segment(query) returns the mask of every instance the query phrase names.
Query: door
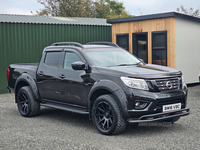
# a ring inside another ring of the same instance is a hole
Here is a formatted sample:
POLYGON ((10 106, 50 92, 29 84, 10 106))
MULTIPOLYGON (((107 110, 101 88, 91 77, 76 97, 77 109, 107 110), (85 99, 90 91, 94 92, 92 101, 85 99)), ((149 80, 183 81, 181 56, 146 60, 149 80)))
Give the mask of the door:
POLYGON ((48 51, 44 52, 40 63, 38 67, 37 73, 37 77, 38 89, 41 97, 45 100, 57 100, 57 83, 58 81, 57 76, 59 68, 61 53, 61 51, 48 51))
POLYGON ((137 56, 139 58, 143 59, 145 63, 148 63, 148 39, 147 41, 148 37, 148 33, 146 32, 142 32, 144 33, 133 33, 132 38, 133 36, 133 54, 137 56))
POLYGON ((72 69, 71 65, 73 62, 80 61, 85 62, 85 61, 81 55, 77 52, 72 50, 68 50, 64 52, 63 53, 64 59, 62 67, 59 69, 58 78, 59 79, 58 86, 58 101, 70 104, 77 105, 85 106, 87 107, 88 102, 87 104, 88 87, 86 83, 87 79, 90 76, 83 70, 78 70, 76 71, 72 69))

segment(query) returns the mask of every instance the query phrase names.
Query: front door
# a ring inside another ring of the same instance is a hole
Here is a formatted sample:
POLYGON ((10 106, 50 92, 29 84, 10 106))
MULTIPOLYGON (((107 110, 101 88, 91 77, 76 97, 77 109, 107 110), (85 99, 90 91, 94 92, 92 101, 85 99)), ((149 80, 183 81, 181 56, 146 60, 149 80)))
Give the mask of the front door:
POLYGON ((148 36, 147 32, 142 32, 144 33, 133 33, 133 54, 137 56, 139 58, 143 59, 145 63, 148 63, 148 42, 147 38, 148 40, 148 36))
POLYGON ((72 50, 66 50, 68 51, 63 52, 64 57, 63 66, 59 69, 58 76, 58 81, 59 79, 57 90, 58 88, 58 101, 70 104, 77 105, 86 106, 87 108, 87 101, 88 90, 87 86, 86 81, 89 75, 83 70, 78 70, 76 71, 72 69, 71 65, 73 62, 80 61, 85 62, 81 55, 77 52, 72 50))

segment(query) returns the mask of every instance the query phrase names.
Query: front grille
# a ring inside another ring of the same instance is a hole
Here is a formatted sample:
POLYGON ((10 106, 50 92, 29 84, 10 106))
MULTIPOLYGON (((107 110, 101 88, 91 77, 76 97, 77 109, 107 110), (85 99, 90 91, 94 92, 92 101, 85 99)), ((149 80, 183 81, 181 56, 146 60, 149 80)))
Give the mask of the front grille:
POLYGON ((180 85, 178 84, 180 84, 178 78, 171 78, 169 79, 164 79, 156 80, 157 86, 159 90, 160 91, 171 90, 175 89, 179 89, 180 85))

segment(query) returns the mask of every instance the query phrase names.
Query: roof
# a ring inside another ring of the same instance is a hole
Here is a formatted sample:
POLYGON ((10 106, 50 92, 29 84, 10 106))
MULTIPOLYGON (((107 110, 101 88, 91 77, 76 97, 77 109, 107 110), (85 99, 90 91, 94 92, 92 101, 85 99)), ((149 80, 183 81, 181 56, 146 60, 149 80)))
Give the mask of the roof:
POLYGON ((38 24, 58 24, 75 25, 87 25, 104 26, 111 26, 110 24, 106 23, 106 19, 96 18, 87 18, 69 17, 51 17, 41 16, 23 15, 16 15, 4 14, 0 14, 0 22, 9 23, 21 23, 38 24))
POLYGON ((200 24, 200 18, 195 17, 191 16, 178 13, 174 12, 169 12, 167 13, 162 13, 156 14, 146 15, 131 17, 124 18, 114 19, 107 20, 107 23, 113 24, 114 23, 120 23, 125 22, 138 21, 145 20, 156 19, 167 18, 172 17, 184 19, 192 21, 199 22, 200 24))

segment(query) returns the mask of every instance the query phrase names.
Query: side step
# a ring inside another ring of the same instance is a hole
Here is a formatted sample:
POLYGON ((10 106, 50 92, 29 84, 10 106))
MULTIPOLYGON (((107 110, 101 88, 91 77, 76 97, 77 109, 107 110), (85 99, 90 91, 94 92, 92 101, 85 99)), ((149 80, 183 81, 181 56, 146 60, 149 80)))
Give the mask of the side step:
POLYGON ((43 103, 40 103, 41 106, 49 107, 63 110, 72 112, 82 114, 89 114, 89 113, 86 108, 77 107, 73 106, 71 106, 64 104, 60 104, 53 102, 47 102, 43 103))

